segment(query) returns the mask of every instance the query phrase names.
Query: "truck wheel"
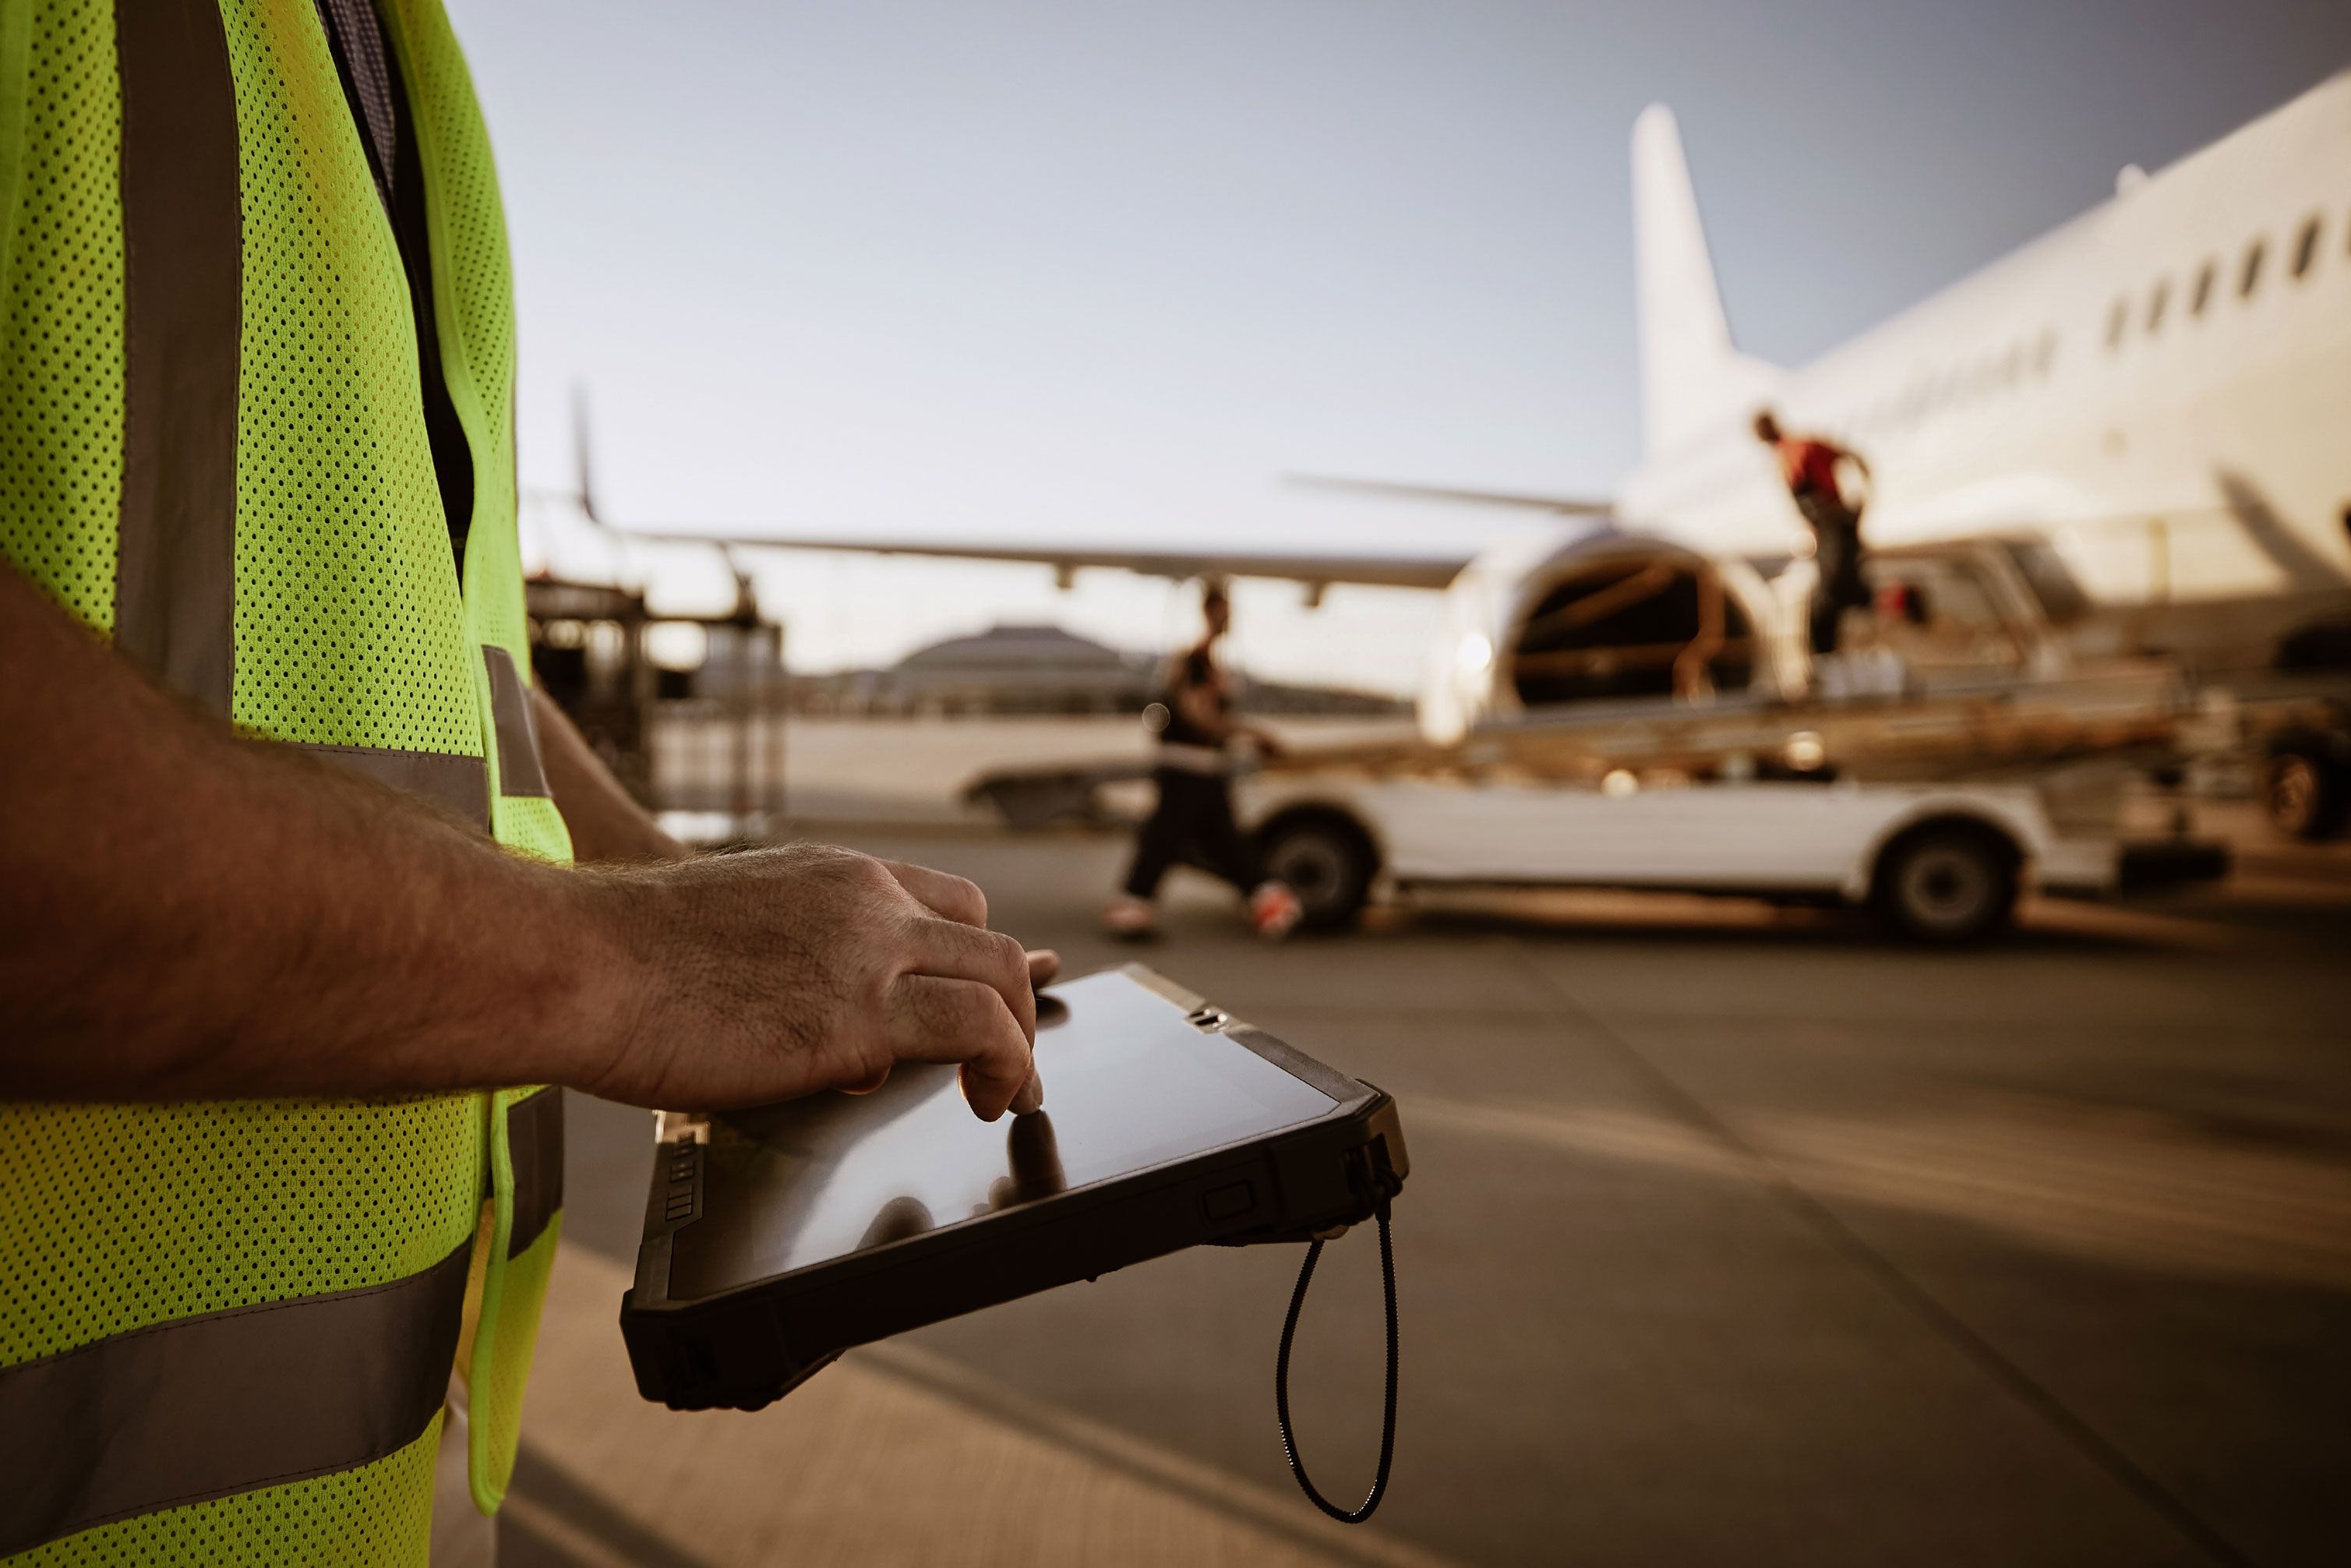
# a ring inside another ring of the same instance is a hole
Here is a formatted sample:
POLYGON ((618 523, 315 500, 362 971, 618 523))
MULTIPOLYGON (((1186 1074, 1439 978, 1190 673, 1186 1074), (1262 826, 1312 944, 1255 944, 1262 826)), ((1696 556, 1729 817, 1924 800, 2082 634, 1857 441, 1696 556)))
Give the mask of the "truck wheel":
POLYGON ((1274 821, 1266 831, 1261 844, 1263 874, 1285 882, 1297 894, 1302 906, 1301 924, 1311 929, 1336 929, 1351 924, 1364 907, 1376 867, 1373 847, 1358 827, 1340 817, 1314 815, 1274 821))
POLYGON ((1878 913, 1896 931, 1913 939, 1944 946, 1979 941, 2011 923, 2019 892, 2019 862, 2012 847, 1989 830, 1953 825, 1930 828, 1899 838, 1883 852, 1876 874, 1873 902, 1878 913))
POLYGON ((2339 836, 2351 811, 2351 781, 2342 765, 2318 749, 2294 747, 2278 751, 2269 758, 2263 783, 2263 804, 2273 825, 2284 834, 2308 841, 2319 841, 2339 836))

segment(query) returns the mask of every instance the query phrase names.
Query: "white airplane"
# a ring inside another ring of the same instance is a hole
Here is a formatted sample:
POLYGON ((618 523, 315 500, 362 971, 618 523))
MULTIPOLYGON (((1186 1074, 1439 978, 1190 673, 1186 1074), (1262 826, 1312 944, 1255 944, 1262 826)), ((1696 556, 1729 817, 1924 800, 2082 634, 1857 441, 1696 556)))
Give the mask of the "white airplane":
MULTIPOLYGON (((2125 169, 2114 198, 1797 371, 1742 356, 1730 338, 1674 118, 1660 105, 1639 117, 1632 138, 1646 455, 1612 502, 1364 483, 1360 487, 1560 513, 1559 528, 1452 558, 1245 554, 772 536, 713 542, 1039 562, 1062 574, 1102 566, 1178 578, 1213 572, 1300 580, 1312 601, 1332 582, 1431 588, 1448 597, 1417 708, 1424 733, 1447 743, 1483 719, 1526 715, 1588 696, 1661 695, 1682 688, 1691 641, 1708 636, 1705 687, 1778 695, 1803 684, 1802 526, 1750 421, 1767 404, 1791 430, 1823 434, 1865 455, 1872 476, 1865 534, 1882 570, 1925 572, 1927 601, 1963 623, 1975 586, 1933 566, 1934 546, 1965 544, 2006 564, 2077 653, 2167 653, 2191 663, 2256 667, 2351 622, 2351 70, 2158 173, 2125 169)), ((580 503, 589 504, 583 430, 580 503)))

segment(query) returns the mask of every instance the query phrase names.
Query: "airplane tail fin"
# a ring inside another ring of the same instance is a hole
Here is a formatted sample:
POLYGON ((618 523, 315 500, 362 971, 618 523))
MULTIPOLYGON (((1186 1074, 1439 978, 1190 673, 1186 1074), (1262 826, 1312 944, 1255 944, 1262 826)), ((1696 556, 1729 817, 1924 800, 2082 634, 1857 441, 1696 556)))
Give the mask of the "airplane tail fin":
POLYGON ((1782 377, 1777 369, 1740 354, 1732 344, 1676 120, 1665 104, 1652 104, 1635 121, 1632 153, 1645 444, 1651 456, 1668 450, 1713 423, 1747 413, 1774 395, 1782 377))

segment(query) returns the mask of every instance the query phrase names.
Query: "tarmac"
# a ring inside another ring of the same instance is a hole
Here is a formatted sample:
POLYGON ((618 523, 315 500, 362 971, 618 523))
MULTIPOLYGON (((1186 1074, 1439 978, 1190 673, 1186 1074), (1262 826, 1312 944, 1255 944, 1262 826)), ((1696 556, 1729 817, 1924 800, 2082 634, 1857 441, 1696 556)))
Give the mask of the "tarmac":
MULTIPOLYGON (((2009 942, 1961 954, 1899 946, 1855 918, 1726 901, 1588 894, 1476 900, 1378 914, 1364 931, 1270 947, 1249 938, 1220 890, 1187 882, 1171 897, 1165 940, 1138 952, 1099 938, 1092 916, 1125 852, 1102 834, 1009 837, 947 823, 835 826, 820 835, 967 873, 989 891, 996 925, 1062 951, 1073 973, 1138 958, 1399 1099, 1414 1170, 1395 1218, 1404 1361, 1398 1443, 1389 1499, 1365 1528, 1323 1521, 1290 1483, 1274 1428, 1271 1365, 1300 1249, 1197 1249, 860 1350, 766 1413, 674 1415, 637 1399, 614 1322, 642 1218, 651 1131, 643 1113, 572 1097, 566 1226, 503 1543, 508 1568, 560 1563, 2341 1563, 2351 1538, 2351 849, 2285 849, 2245 826, 2243 869, 2227 884, 2144 907, 2036 904, 2009 942)), ((1326 1492, 1360 1495, 1377 1449, 1381 1344, 1375 1242, 1366 1230, 1330 1247, 1301 1327, 1293 1396, 1302 1448, 1326 1492)))

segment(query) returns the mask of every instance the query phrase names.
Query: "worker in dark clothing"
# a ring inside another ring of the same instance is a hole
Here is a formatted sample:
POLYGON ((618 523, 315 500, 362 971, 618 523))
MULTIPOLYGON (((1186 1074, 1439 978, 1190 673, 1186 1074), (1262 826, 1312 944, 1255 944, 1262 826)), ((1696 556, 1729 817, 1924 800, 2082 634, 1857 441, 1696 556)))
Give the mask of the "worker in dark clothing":
POLYGON ((1862 574, 1861 502, 1846 493, 1839 474, 1840 464, 1850 461, 1866 481, 1868 465, 1858 455, 1821 438, 1784 434, 1771 410, 1758 413, 1753 427, 1758 439, 1774 449, 1786 488, 1813 532, 1816 577, 1809 615, 1810 649, 1816 656, 1836 652, 1841 619, 1847 609, 1868 607, 1873 599, 1862 574))
POLYGON ((1301 914, 1299 899, 1285 883, 1259 877, 1256 853, 1238 829, 1230 796, 1230 743, 1246 737, 1267 757, 1280 754, 1280 743, 1269 731, 1237 719, 1226 678, 1215 657, 1215 644, 1229 626, 1229 602, 1222 585, 1212 580, 1204 589, 1202 606, 1207 631, 1199 643, 1170 664, 1163 698, 1146 711, 1146 722, 1156 728, 1154 772, 1155 808, 1141 831, 1124 890, 1104 911, 1104 925, 1113 935, 1131 939, 1147 936, 1155 929, 1152 901, 1165 873, 1179 862, 1193 863, 1231 883, 1247 900, 1252 925, 1260 936, 1278 940, 1295 927, 1301 914))

